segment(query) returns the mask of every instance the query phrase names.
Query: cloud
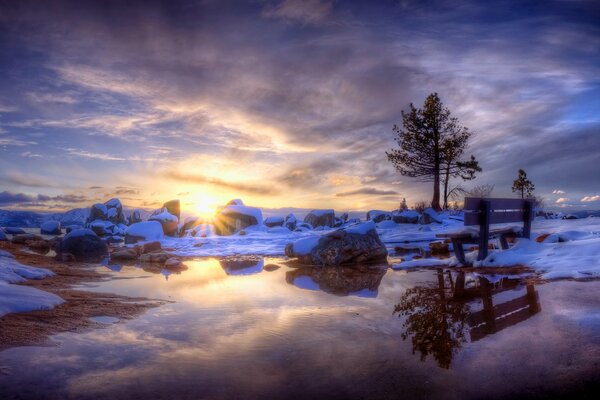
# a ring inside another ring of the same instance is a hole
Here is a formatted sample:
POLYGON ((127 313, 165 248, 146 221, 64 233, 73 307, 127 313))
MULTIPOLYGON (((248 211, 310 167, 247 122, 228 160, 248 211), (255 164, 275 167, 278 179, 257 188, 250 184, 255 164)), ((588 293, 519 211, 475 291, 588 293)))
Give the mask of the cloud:
POLYGON ((24 186, 29 187, 57 187, 56 183, 52 182, 48 179, 41 176, 37 175, 22 173, 18 171, 10 171, 5 173, 1 180, 8 183, 12 185, 24 186))
POLYGON ((21 153, 22 158, 23 157, 32 158, 43 158, 43 155, 41 154, 34 153, 28 151, 26 152, 21 153))
POLYGON ((561 190, 560 190, 556 189, 558 190, 553 190, 552 193, 555 194, 565 194, 565 191, 561 190))
POLYGON ((189 183, 200 184, 207 184, 238 191, 248 193, 263 195, 277 194, 279 192, 275 187, 266 185, 225 181, 219 178, 204 176, 205 175, 184 173, 177 171, 166 171, 165 176, 171 179, 177 180, 189 183))
POLYGON ((382 190, 370 187, 364 187, 359 189, 340 193, 336 193, 336 197, 344 197, 358 195, 380 195, 384 196, 391 195, 398 195, 399 193, 395 191, 391 190, 382 190))
POLYGON ((0 146, 22 146, 33 145, 37 144, 36 142, 32 141, 28 141, 15 138, 7 137, 0 137, 0 146))
POLYGON ((600 201, 600 195, 595 195, 593 196, 585 196, 579 201, 584 202, 591 202, 600 201))
POLYGON ((333 1, 319 0, 283 0, 282 2, 274 6, 270 5, 265 8, 263 12, 263 16, 273 18, 278 18, 310 24, 315 24, 320 22, 330 15, 333 8, 333 1))
POLYGON ((60 203, 81 203, 89 200, 87 197, 82 195, 69 194, 63 195, 51 196, 42 194, 34 195, 29 195, 22 193, 13 193, 6 191, 0 192, 0 205, 13 205, 17 204, 22 205, 37 205, 44 204, 49 202, 60 203))
POLYGON ((4 192, 0 192, 0 205, 7 205, 23 203, 32 202, 35 198, 25 194, 21 193, 11 193, 7 191, 2 191, 4 192))
POLYGON ((62 150, 65 150, 69 156, 75 156, 84 158, 95 159, 105 161, 155 161, 158 159, 152 157, 132 156, 120 156, 103 153, 90 152, 90 151, 72 148, 66 148, 62 150))
POLYGON ((558 198, 555 203, 559 204, 561 203, 565 203, 569 201, 571 199, 567 198, 561 198, 563 197, 559 198, 558 198))
POLYGON ((114 191, 115 195, 136 195, 140 193, 140 190, 136 189, 120 187, 119 186, 115 192, 114 191))

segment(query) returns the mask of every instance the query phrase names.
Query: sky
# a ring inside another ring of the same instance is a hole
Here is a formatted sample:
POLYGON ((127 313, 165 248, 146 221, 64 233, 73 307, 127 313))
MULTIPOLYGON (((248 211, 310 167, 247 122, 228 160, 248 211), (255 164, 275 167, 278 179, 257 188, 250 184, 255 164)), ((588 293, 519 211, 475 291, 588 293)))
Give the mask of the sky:
POLYGON ((261 207, 333 208, 340 211, 396 208, 404 196, 409 204, 431 199, 432 187, 397 173, 384 153, 396 145, 392 129, 411 102, 418 106, 434 91, 473 135, 466 155, 476 155, 483 170, 474 181, 461 184, 467 189, 479 184, 493 184, 495 197, 515 196, 510 189, 520 167, 525 170, 549 208, 600 210, 600 1, 398 1, 265 0, 243 1, 0 1, 0 209, 61 210, 86 206, 118 196, 128 206, 154 208, 171 199, 180 198, 184 209, 205 213, 235 197, 261 207))

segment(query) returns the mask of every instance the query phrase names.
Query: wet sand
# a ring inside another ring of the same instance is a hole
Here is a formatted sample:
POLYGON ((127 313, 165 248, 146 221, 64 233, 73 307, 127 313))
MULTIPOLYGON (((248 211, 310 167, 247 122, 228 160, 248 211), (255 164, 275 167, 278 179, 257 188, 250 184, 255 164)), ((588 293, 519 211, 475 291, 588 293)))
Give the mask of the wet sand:
POLYGON ((87 330, 105 327, 106 325, 92 320, 93 317, 105 316, 128 320, 140 315, 150 308, 157 307, 165 303, 165 301, 136 297, 129 297, 106 293, 91 292, 75 289, 74 286, 111 279, 108 274, 100 273, 90 264, 75 262, 62 262, 46 256, 33 253, 26 246, 9 243, 0 243, 0 248, 13 254, 16 260, 25 265, 43 268, 53 271, 56 275, 39 280, 28 280, 20 285, 31 286, 60 296, 65 302, 50 310, 8 314, 0 317, 0 351, 11 347, 33 345, 53 345, 48 339, 51 335, 63 332, 82 332, 87 330))

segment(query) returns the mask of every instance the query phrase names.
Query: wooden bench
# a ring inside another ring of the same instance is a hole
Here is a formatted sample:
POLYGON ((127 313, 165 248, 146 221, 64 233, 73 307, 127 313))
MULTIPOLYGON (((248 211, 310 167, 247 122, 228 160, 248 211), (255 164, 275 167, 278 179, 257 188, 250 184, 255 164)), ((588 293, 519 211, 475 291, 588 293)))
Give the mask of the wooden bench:
POLYGON ((479 226, 479 231, 465 230, 460 232, 437 234, 436 237, 450 239, 453 245, 454 252, 457 258, 463 265, 467 265, 463 248, 463 244, 478 244, 478 261, 485 259, 488 254, 488 244, 490 239, 499 239, 501 248, 508 249, 508 243, 507 238, 519 236, 513 227, 490 229, 490 225, 495 224, 518 222, 523 224, 520 236, 530 238, 531 232, 531 223, 533 219, 533 199, 478 198, 466 197, 464 204, 464 226, 479 226))

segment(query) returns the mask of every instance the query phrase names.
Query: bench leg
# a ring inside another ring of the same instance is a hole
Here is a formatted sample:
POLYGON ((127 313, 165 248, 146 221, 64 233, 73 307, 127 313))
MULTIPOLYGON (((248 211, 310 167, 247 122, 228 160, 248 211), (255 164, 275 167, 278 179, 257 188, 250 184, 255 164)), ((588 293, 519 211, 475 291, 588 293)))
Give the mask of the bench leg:
POLYGON ((462 265, 466 266, 467 264, 465 257, 462 240, 461 241, 457 239, 452 239, 452 241, 454 252, 458 260, 462 265))
POLYGON ((483 260, 487 257, 488 253, 488 238, 487 234, 484 236, 480 237, 479 242, 478 256, 477 260, 479 261, 483 260))
POLYGON ((507 250, 509 247, 508 242, 506 236, 507 235, 501 235, 500 238, 500 243, 501 247, 503 250, 507 250))

